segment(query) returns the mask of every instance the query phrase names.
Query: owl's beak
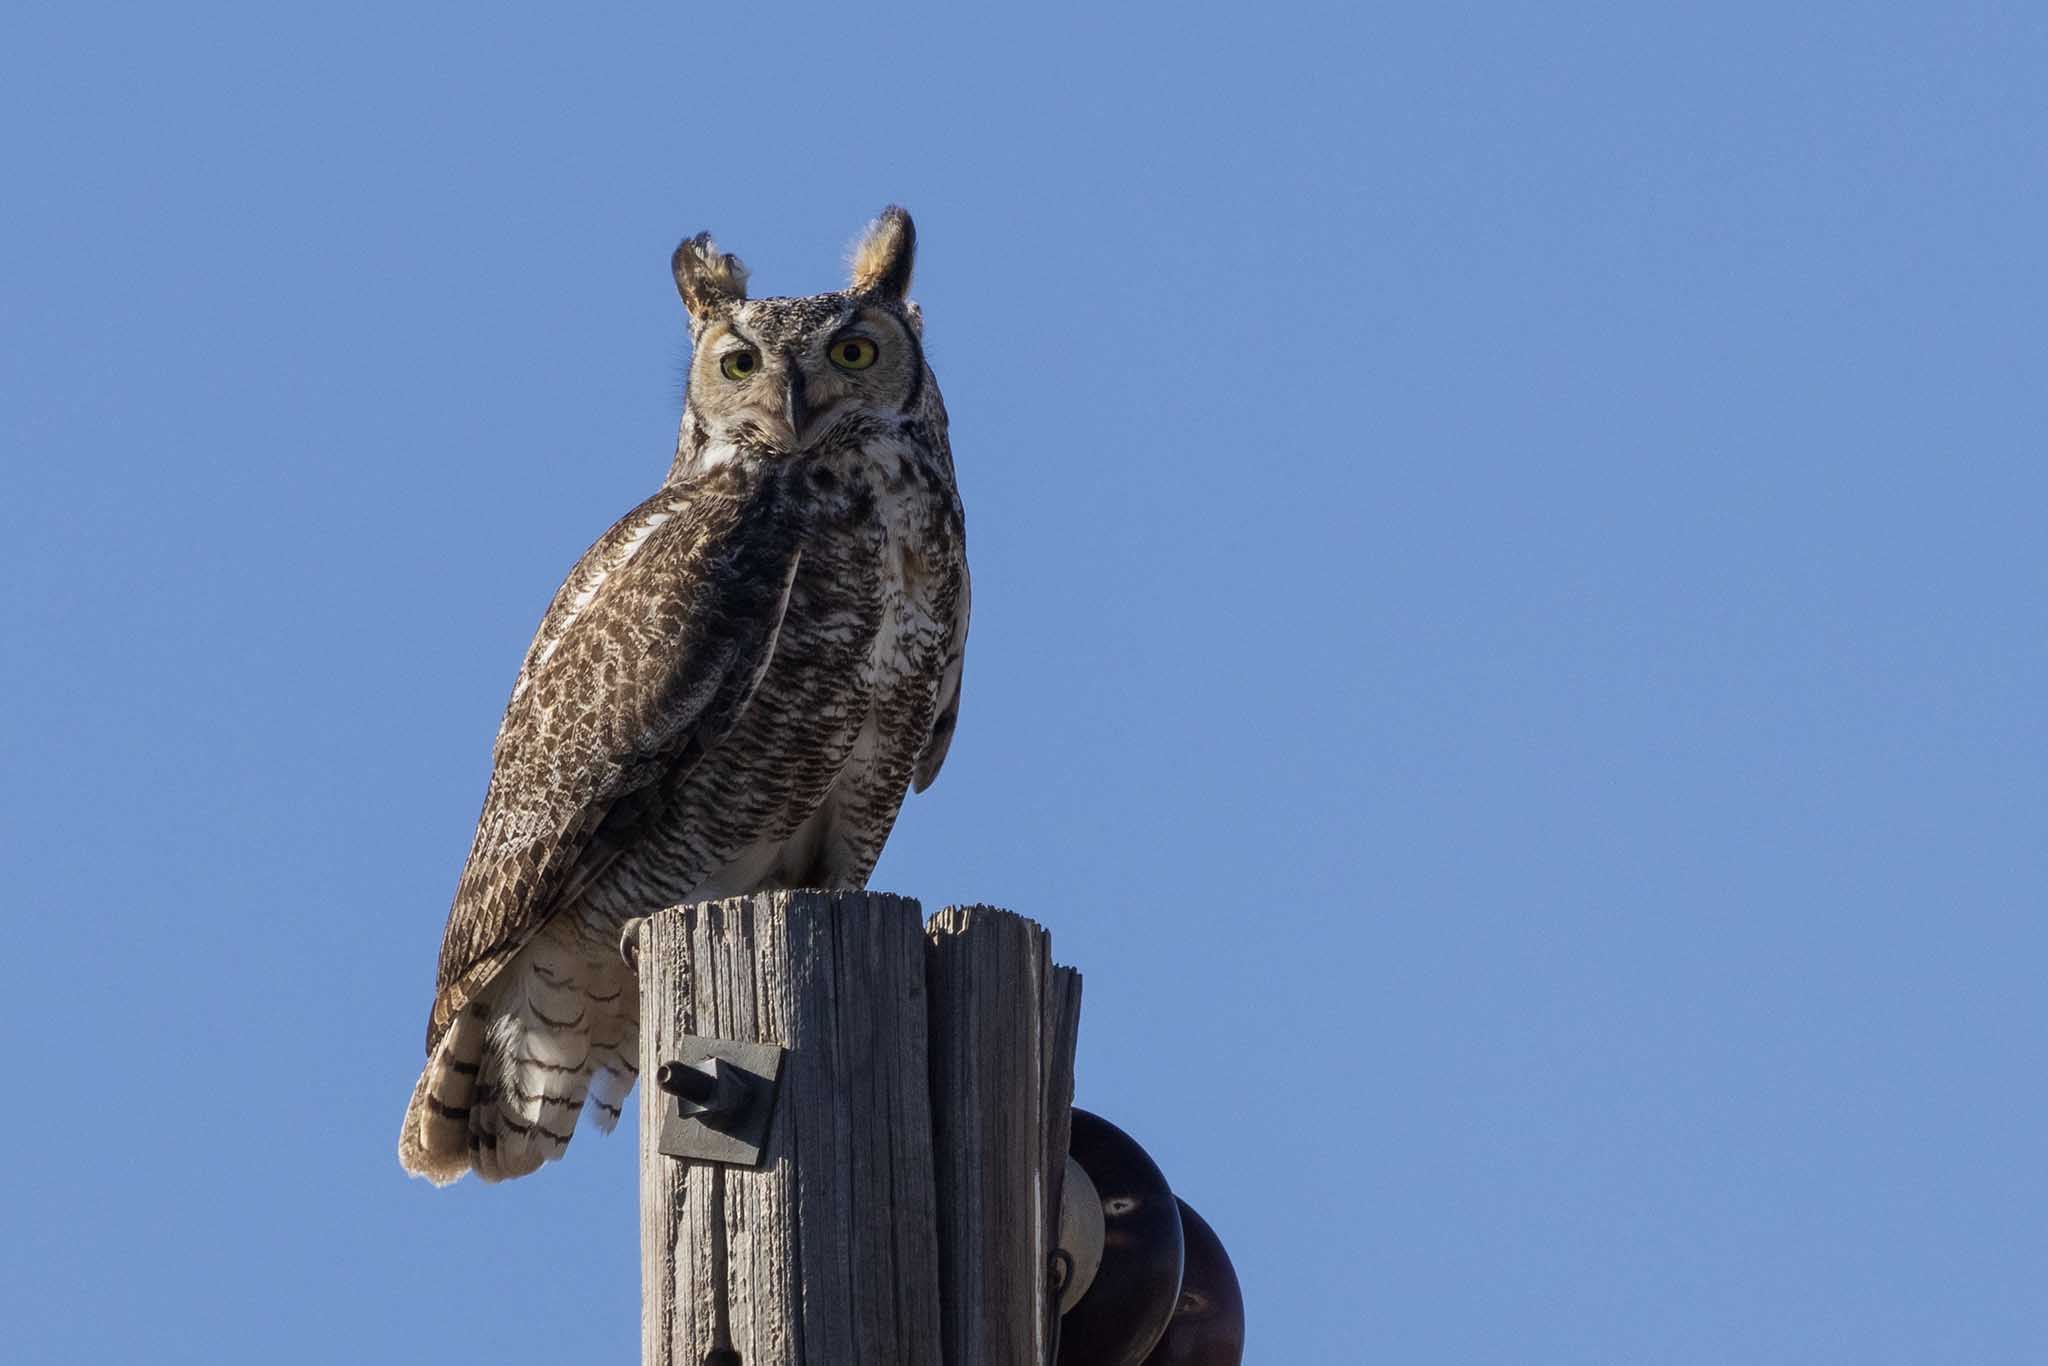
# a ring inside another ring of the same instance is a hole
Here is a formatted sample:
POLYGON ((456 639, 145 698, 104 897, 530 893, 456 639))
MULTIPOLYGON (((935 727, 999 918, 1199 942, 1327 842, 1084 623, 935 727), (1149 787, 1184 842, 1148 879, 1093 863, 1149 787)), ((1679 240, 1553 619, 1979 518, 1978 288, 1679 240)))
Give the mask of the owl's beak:
POLYGON ((786 384, 784 402, 784 415, 790 435, 791 445, 800 451, 804 446, 805 428, 811 414, 808 404, 804 376, 801 369, 792 364, 786 371, 786 384))

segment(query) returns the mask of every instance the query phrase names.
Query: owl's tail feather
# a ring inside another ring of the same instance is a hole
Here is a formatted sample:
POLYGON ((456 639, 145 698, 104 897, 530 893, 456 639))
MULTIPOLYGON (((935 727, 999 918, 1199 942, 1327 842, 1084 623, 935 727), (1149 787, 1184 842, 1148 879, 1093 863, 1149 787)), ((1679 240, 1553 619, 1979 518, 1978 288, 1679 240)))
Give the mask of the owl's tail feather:
POLYGON ((593 1056, 599 1064, 593 1075, 589 1099, 594 1112, 593 1116, 601 1131, 610 1132, 621 1118, 624 1103, 637 1078, 639 1068, 633 1058, 638 1046, 635 1032, 629 1031, 619 1040, 610 1042, 594 1041, 593 1056))
POLYGON ((558 917, 513 959, 443 1038, 414 1093, 401 1140, 400 1157, 406 1169, 443 1185, 471 1169, 489 1183, 529 1173, 566 1151, 587 1097, 595 1087, 598 1125, 608 1131, 616 1121, 634 1078, 637 1047, 637 991, 631 974, 610 946, 584 942, 589 935, 568 917, 558 917))
POLYGON ((469 1129, 485 1038, 489 1007, 479 1000, 457 1016, 423 1070, 408 1105, 401 1132, 399 1155, 403 1169, 440 1185, 449 1184, 471 1169, 469 1129))

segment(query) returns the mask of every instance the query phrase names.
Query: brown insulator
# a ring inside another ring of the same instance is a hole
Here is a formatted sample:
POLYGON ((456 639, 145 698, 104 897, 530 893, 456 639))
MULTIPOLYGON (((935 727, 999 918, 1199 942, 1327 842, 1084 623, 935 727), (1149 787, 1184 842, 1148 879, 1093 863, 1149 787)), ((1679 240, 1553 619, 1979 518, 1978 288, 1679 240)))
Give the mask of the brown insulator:
POLYGON ((1110 1122, 1077 1107, 1072 1113, 1071 1157, 1086 1171, 1102 1199, 1104 1222, 1102 1261, 1088 1290, 1062 1319, 1057 1366, 1140 1366, 1165 1331, 1180 1295, 1184 1249, 1179 1207, 1162 1173, 1142 1147, 1110 1122))
POLYGON ((1144 1360, 1142 1366, 1241 1366, 1244 1341, 1244 1307, 1238 1280, 1227 1253, 1211 1227, 1184 1201, 1178 1202, 1185 1243, 1185 1262, 1178 1302, 1161 1339, 1144 1360))

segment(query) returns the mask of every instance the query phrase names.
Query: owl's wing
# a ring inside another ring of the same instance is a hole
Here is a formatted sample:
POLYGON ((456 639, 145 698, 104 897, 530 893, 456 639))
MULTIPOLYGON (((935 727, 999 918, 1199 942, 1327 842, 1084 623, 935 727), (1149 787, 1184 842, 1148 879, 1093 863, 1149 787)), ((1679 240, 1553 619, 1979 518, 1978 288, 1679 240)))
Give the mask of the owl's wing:
POLYGON ((789 600, 801 539, 792 508, 772 488, 751 493, 687 496, 670 486, 626 516, 587 552, 556 595, 516 683, 496 744, 493 771, 474 842, 450 912, 428 1032, 429 1053, 453 1019, 546 920, 628 846, 671 785, 732 730, 768 666, 789 600))
POLYGON ((967 566, 963 556, 960 564, 957 599, 946 659, 942 670, 931 732, 918 756, 913 773, 914 789, 921 794, 935 780, 947 755, 957 722, 964 662, 964 652, 969 622, 971 589, 967 566))

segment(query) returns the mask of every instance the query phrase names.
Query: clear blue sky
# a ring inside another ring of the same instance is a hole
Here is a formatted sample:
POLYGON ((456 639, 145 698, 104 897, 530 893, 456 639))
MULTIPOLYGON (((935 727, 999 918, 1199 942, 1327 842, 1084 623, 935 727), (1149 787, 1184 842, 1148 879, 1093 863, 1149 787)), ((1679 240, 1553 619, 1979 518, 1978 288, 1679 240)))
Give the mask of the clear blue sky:
POLYGON ((1193 5, 942 7, 11 5, 0 21, 0 348, 0 764, 13 1116, 1 1135, 0 1355, 23 1363, 631 1360, 638 1337, 633 1136, 585 1137, 536 1180, 437 1192, 401 1177, 392 1146, 419 1055, 439 936, 520 652, 564 570, 667 470, 687 342, 665 262, 679 236, 709 227, 777 294, 835 288, 844 244, 887 201, 915 211, 931 353, 950 403, 977 590, 962 721, 946 774, 907 808, 875 882, 928 901, 993 900, 1041 918, 1087 981, 1079 1098, 1139 1136, 1226 1239, 1243 1273, 1256 1363, 2008 1363, 2048 1361, 2048 921, 2046 347, 2048 22, 2037 4, 1430 5, 1233 11, 1193 5))

